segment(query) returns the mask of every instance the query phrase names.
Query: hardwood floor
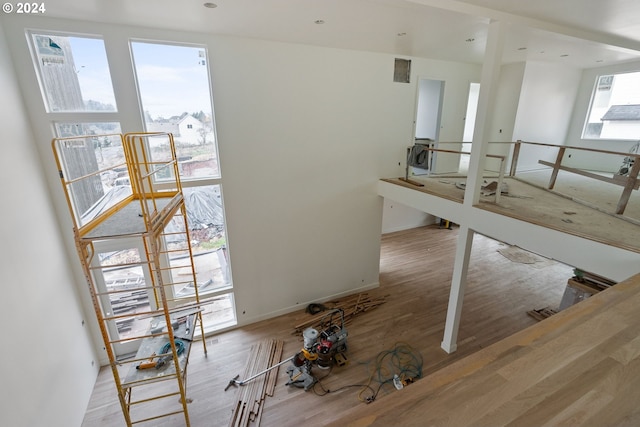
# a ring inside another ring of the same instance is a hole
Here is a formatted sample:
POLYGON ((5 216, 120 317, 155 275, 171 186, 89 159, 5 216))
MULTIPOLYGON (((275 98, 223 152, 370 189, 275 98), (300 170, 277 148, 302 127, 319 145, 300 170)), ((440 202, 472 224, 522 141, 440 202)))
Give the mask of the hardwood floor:
POLYGON ((438 371, 384 399, 339 413, 333 413, 324 425, 339 427, 392 426, 454 426, 459 427, 508 426, 640 426, 640 386, 640 339, 638 333, 640 323, 637 308, 640 303, 640 273, 556 314, 531 327, 519 332, 438 371))
MULTIPOLYGON (((533 264, 514 262, 499 252, 509 246, 480 235, 475 236, 472 252, 457 352, 450 355, 441 349, 457 235, 457 231, 432 226, 382 235, 380 287, 368 293, 372 296, 386 296, 386 303, 355 318, 348 326, 348 365, 325 372, 315 367, 313 373, 318 377, 323 377, 312 391, 287 386, 286 364, 280 370, 274 396, 266 399, 261 425, 265 427, 274 426, 323 425, 337 413, 368 405, 360 401, 379 389, 376 400, 380 400, 396 391, 391 384, 381 385, 373 379, 369 384, 371 389, 362 387, 369 381, 374 359, 382 352, 392 349, 398 342, 407 343, 422 359, 422 377, 426 376, 537 322, 525 313, 529 310, 559 305, 567 280, 573 275, 571 267, 553 261, 541 259, 533 264)), ((207 339, 208 355, 203 354, 201 345, 195 343, 191 353, 188 377, 189 413, 192 426, 228 426, 238 391, 236 387, 223 391, 231 379, 244 371, 251 345, 265 338, 284 339, 284 358, 298 353, 303 342, 299 334, 292 334, 294 327, 310 315, 300 311, 216 335, 207 339)), ((104 367, 100 373, 82 426, 120 426, 124 424, 110 370, 104 367)), ((182 418, 166 418, 153 426, 179 426, 185 424, 182 418)))

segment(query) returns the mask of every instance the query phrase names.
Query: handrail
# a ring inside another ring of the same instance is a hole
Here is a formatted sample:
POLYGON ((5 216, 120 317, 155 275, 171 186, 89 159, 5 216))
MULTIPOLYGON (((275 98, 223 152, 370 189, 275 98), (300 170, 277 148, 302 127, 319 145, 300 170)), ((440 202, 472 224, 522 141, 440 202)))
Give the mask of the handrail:
MULTIPOLYGON (((639 158, 640 154, 613 151, 575 146, 565 145, 560 145, 544 143, 527 141, 521 140, 517 140, 515 143, 522 143, 532 145, 552 147, 556 148, 560 147, 565 148, 577 150, 584 151, 594 152, 606 154, 610 154, 628 156, 639 158)), ((499 143, 498 141, 493 143, 499 143)), ((515 142, 507 142, 509 143, 513 143, 515 142)))
POLYGON ((559 170, 563 170, 591 178, 596 179, 625 187, 618 201, 615 213, 621 215, 623 214, 629 201, 632 190, 638 188, 638 176, 640 172, 640 154, 619 152, 609 150, 595 149, 565 145, 559 145, 519 140, 514 143, 508 142, 515 144, 512 156, 511 166, 509 176, 515 176, 519 154, 522 144, 558 148, 558 152, 554 163, 539 160, 538 163, 548 166, 553 168, 550 180, 547 188, 551 190, 554 188, 559 170), (610 154, 634 158, 633 165, 629 171, 627 176, 621 175, 619 179, 601 177, 597 177, 593 174, 573 168, 570 168, 562 165, 562 160, 567 149, 593 152, 603 154, 610 154))
MULTIPOLYGON (((624 152, 567 145, 562 145, 520 140, 515 141, 490 141, 489 144, 506 144, 513 145, 510 168, 508 176, 515 177, 521 148, 524 144, 528 145, 553 148, 557 148, 558 152, 553 163, 541 160, 537 163, 553 168, 547 189, 552 190, 555 185, 559 171, 562 170, 590 178, 621 186, 623 190, 617 204, 615 214, 623 215, 633 190, 640 189, 640 153, 624 152), (629 163, 631 167, 627 174, 615 175, 611 178, 599 175, 562 165, 562 161, 567 150, 585 151, 602 154, 622 156, 632 159, 629 163)), ((506 156, 493 154, 486 154, 487 157, 500 159, 501 163, 499 177, 499 190, 503 178, 506 156)), ((470 152, 464 151, 442 149, 425 146, 422 150, 437 152, 470 155, 470 152)), ((444 141, 436 143, 439 145, 446 144, 462 144, 465 142, 444 141)), ((405 181, 410 182, 408 178, 408 163, 405 181)), ((499 199, 500 190, 496 194, 496 203, 499 199)))
MULTIPOLYGON (((486 157, 496 158, 500 160, 500 165, 498 177, 497 188, 495 194, 495 202, 499 204, 502 186, 504 178, 506 162, 505 164, 506 156, 502 155, 490 154, 485 154, 486 157)), ((438 152, 470 155, 471 153, 462 151, 441 149, 433 148, 426 146, 421 150, 425 151, 438 152)), ((406 176, 403 180, 410 183, 414 183, 408 178, 408 167, 409 165, 407 161, 406 173, 405 171, 406 176)), ((414 184, 422 186, 420 185, 422 184, 416 183, 414 184)), ((411 148, 409 146, 408 151, 409 152, 411 148)))
MULTIPOLYGON (((497 188, 495 194, 495 203, 499 203, 502 190, 502 186, 504 178, 506 164, 505 163, 506 156, 502 155, 490 154, 485 154, 485 157, 496 158, 500 160, 500 166, 498 176, 497 188)), ((448 150, 432 148, 424 148, 423 150, 433 151, 438 152, 452 153, 461 154, 471 154, 470 152, 466 152, 453 150, 448 150)))

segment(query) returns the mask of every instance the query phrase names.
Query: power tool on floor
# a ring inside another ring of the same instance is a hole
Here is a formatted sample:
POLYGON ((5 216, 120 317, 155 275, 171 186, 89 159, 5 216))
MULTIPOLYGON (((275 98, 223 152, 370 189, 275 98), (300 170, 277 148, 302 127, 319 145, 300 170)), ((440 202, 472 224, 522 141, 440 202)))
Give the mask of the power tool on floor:
POLYGON ((303 349, 292 358, 292 365, 287 370, 290 380, 285 384, 303 388, 307 390, 314 385, 317 380, 312 374, 311 370, 314 364, 321 369, 329 369, 335 362, 336 355, 341 354, 346 351, 346 347, 347 332, 344 326, 344 313, 342 309, 335 309, 323 316, 319 323, 324 329, 320 332, 316 329, 312 328, 308 328, 303 331, 303 349), (334 321, 334 316, 339 314, 340 321, 339 324, 334 321))
POLYGON ((345 360, 343 353, 347 350, 347 331, 344 325, 344 313, 342 309, 332 309, 319 320, 320 331, 314 328, 308 328, 303 331, 303 348, 295 355, 244 380, 238 380, 238 375, 230 381, 225 390, 231 386, 244 385, 258 377, 288 362, 292 364, 286 369, 290 380, 285 384, 309 390, 317 381, 311 371, 314 365, 321 369, 330 369, 338 359, 338 364, 343 365, 345 360))

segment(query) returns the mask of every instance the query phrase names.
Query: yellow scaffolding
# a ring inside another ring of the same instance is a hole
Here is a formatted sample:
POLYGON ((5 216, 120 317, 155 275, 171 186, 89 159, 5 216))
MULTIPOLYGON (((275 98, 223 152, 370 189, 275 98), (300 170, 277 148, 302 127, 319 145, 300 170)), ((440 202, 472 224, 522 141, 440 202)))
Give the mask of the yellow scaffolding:
POLYGON ((197 325, 206 355, 205 336, 187 218, 173 136, 169 133, 130 133, 124 134, 87 135, 53 139, 52 146, 60 177, 71 216, 76 247, 90 293, 127 426, 150 422, 159 418, 183 415, 186 426, 190 426, 186 393, 186 372, 191 345, 197 325), (135 285, 108 283, 106 276, 124 272, 140 272, 135 285), (121 358, 119 354, 126 347, 138 347, 134 357, 121 358), (139 389, 141 398, 133 400, 133 389, 139 389), (131 252, 132 241, 134 246, 143 250, 131 252), (189 288, 186 296, 177 291, 189 288))

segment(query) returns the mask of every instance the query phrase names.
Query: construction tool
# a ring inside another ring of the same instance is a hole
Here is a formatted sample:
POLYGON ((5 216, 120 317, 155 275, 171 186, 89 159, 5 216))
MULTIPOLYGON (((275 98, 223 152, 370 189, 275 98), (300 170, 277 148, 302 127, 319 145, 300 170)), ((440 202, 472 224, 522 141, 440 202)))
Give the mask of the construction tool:
POLYGON ((140 369, 138 370, 153 368, 156 366, 156 362, 154 360, 156 353, 155 352, 149 357, 148 361, 142 362, 138 365, 137 364, 136 369, 140 369))
MULTIPOLYGON (((321 332, 311 327, 303 330, 303 348, 296 354, 244 380, 238 380, 239 374, 230 380, 224 391, 233 386, 242 386, 262 375, 290 361, 292 364, 287 370, 290 380, 285 384, 309 390, 318 380, 311 373, 312 365, 316 365, 321 369, 327 369, 334 363, 336 355, 347 350, 346 344, 347 332, 344 326, 344 313, 342 309, 333 309, 320 319, 319 324, 325 328, 321 332), (339 314, 340 323, 334 322, 334 316, 339 314)), ((347 361, 343 356, 339 361, 347 361)))
POLYGON ((233 379, 229 381, 228 385, 226 386, 224 390, 227 391, 231 386, 236 385, 237 385, 236 381, 239 377, 239 375, 236 375, 233 379))
POLYGON ((265 374, 270 371, 292 360, 294 356, 291 357, 256 374, 244 380, 238 381, 239 375, 236 375, 229 383, 225 388, 225 392, 230 386, 241 386, 245 385, 249 382, 260 376, 265 374))
MULTIPOLYGON (((153 368, 158 369, 162 368, 168 360, 172 358, 171 347, 171 343, 167 342, 160 350, 160 356, 156 361, 157 354, 154 352, 147 360, 142 362, 136 366, 136 369, 141 370, 153 368)), ((178 356, 182 354, 185 349, 185 343, 177 338, 174 342, 176 350, 178 356)))

